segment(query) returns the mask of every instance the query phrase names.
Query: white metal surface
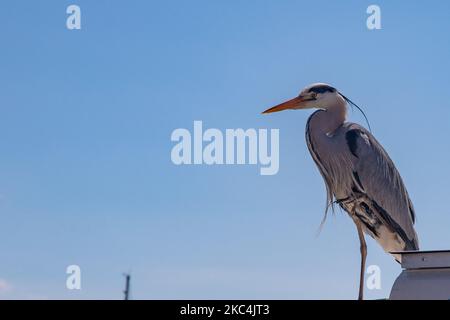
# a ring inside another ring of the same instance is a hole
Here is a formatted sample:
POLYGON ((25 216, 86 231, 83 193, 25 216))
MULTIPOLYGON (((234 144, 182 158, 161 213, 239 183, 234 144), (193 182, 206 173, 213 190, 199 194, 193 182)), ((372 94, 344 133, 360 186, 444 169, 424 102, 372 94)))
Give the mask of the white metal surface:
POLYGON ((435 268, 450 268, 450 250, 441 250, 437 251, 415 251, 395 252, 401 255, 401 262, 402 268, 408 269, 435 268))
POLYGON ((409 300, 413 299, 418 300, 450 300, 450 250, 442 251, 414 251, 396 252, 401 258, 402 272, 396 280, 391 290, 390 299, 395 300, 409 300))

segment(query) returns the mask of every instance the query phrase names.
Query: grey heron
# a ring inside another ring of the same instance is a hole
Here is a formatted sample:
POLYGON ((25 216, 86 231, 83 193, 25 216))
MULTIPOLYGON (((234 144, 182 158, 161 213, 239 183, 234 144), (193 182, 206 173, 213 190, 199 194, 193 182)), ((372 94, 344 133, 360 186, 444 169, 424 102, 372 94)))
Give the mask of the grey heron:
MULTIPOLYGON (((306 140, 309 151, 324 180, 327 194, 327 206, 325 212, 325 218, 328 208, 337 204, 346 211, 355 223, 360 243, 361 264, 360 269, 359 293, 358 298, 363 299, 365 265, 367 250, 364 233, 376 240, 387 253, 408 250, 419 250, 418 238, 414 228, 415 216, 414 208, 402 179, 393 162, 387 153, 369 130, 356 123, 346 122, 348 103, 359 107, 335 88, 325 83, 315 83, 302 90, 299 96, 269 109, 262 113, 270 113, 290 109, 318 109, 309 117, 306 127, 306 140)), ((397 261, 399 256, 392 254, 397 261)))

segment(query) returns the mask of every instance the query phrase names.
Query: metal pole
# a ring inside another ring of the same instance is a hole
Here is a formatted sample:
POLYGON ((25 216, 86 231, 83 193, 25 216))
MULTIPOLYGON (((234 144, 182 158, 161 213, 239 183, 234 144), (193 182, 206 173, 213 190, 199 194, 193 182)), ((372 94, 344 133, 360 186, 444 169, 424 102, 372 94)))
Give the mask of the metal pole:
POLYGON ((126 283, 124 293, 124 300, 129 300, 130 286, 130 276, 131 278, 130 274, 124 274, 126 279, 126 283))

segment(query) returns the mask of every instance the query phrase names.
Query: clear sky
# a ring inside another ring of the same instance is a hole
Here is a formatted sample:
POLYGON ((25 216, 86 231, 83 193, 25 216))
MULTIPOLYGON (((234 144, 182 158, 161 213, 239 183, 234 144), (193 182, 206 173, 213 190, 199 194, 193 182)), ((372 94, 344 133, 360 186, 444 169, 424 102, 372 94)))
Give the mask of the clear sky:
MULTIPOLYGON (((259 112, 298 94, 301 88, 313 82, 329 82, 365 109, 375 136, 385 146, 403 176, 417 211, 417 229, 423 249, 450 249, 450 210, 446 201, 449 196, 450 44, 448 40, 450 3, 446 1, 409 2, 393 1, 224 1, 133 1, 79 0, 15 1, 0 2, 0 298, 121 299, 124 282, 122 273, 132 271, 132 298, 198 298, 351 299, 356 297, 359 266, 359 245, 354 225, 343 211, 329 217, 321 234, 316 237, 326 200, 323 181, 309 154, 304 139, 305 122, 311 111, 291 111, 263 117, 259 112), (202 120, 205 128, 280 128, 280 170, 276 176, 260 176, 258 166, 175 166, 170 159, 172 131, 177 128, 192 128, 194 120, 202 120), (66 266, 77 263, 82 269, 82 291, 66 290, 66 266), (369 31, 366 26, 366 7, 374 2, 381 7, 382 29, 369 31), (78 4, 82 12, 82 30, 66 29, 67 5, 78 4)), ((381 266, 382 290, 366 291, 367 298, 386 298, 401 267, 370 238, 368 264, 381 266)), ((350 120, 364 124, 359 114, 350 112, 350 120)))

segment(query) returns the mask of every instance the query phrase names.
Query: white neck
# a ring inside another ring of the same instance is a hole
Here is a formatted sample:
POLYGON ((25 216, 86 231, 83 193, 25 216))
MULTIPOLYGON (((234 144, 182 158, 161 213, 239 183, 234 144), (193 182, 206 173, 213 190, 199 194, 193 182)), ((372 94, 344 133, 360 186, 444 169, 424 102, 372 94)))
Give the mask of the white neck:
POLYGON ((320 133, 328 135, 332 135, 335 131, 337 129, 345 122, 347 113, 347 104, 345 100, 339 95, 333 104, 331 104, 325 108, 320 112, 316 112, 311 116, 310 121, 310 127, 311 133, 320 133))

